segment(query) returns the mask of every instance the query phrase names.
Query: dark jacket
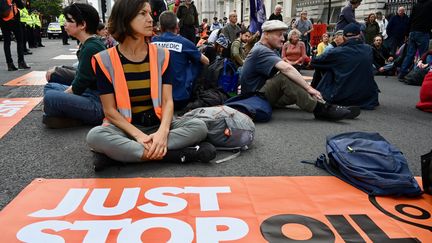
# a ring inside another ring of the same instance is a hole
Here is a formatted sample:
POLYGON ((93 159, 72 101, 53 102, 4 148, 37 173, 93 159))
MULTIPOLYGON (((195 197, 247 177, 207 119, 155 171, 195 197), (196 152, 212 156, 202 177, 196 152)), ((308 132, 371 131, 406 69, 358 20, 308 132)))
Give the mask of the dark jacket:
POLYGON ((402 17, 398 15, 394 15, 396 16, 391 17, 388 24, 386 29, 387 33, 390 38, 394 38, 397 40, 401 40, 406 36, 408 35, 409 29, 409 18, 406 14, 402 17))
POLYGON ((413 10, 410 19, 410 32, 414 31, 430 33, 430 32, 432 28, 432 1, 430 0, 418 0, 417 4, 413 7, 413 10))
POLYGON ((315 68, 323 72, 324 74, 317 88, 321 93, 324 99, 332 104, 351 106, 359 106, 364 109, 373 109, 379 105, 378 98, 379 89, 374 79, 372 63, 373 63, 373 56, 371 46, 364 44, 361 39, 350 39, 344 44, 336 48, 330 50, 324 53, 312 60, 311 65, 315 68))
POLYGON ((380 48, 375 47, 377 46, 372 45, 373 53, 373 63, 377 69, 384 66, 386 61, 389 57, 391 57, 389 50, 382 45, 380 48))
POLYGON ((364 31, 365 37, 365 43, 371 45, 373 42, 374 37, 378 35, 379 33, 379 27, 378 23, 374 21, 373 23, 367 23, 364 31))
POLYGON ((350 23, 357 23, 356 19, 355 18, 355 9, 353 9, 351 3, 348 3, 342 10, 339 16, 338 21, 336 25, 336 31, 339 30, 343 29, 344 27, 350 23))
POLYGON ((198 17, 198 13, 196 8, 194 4, 191 4, 189 8, 183 3, 179 6, 179 7, 176 14, 177 16, 180 20, 179 24, 180 28, 183 26, 192 26, 197 27, 199 26, 198 17))

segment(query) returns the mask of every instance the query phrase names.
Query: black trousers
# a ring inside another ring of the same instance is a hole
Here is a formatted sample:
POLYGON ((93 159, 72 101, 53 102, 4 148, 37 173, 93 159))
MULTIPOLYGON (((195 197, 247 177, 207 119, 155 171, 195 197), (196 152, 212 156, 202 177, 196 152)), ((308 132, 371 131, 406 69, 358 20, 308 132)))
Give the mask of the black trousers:
POLYGON ((27 45, 28 40, 27 36, 27 32, 26 25, 22 22, 20 22, 20 26, 22 38, 23 42, 22 40, 23 51, 26 52, 24 51, 28 50, 27 45))
POLYGON ((12 59, 10 47, 11 45, 11 34, 12 32, 15 36, 17 42, 17 46, 18 62, 23 62, 24 60, 24 52, 23 48, 24 44, 23 45, 22 31, 20 26, 20 22, 16 20, 12 20, 5 22, 1 22, 0 26, 2 31, 4 40, 4 44, 3 47, 7 63, 13 63, 13 59, 12 59))
POLYGON ((61 26, 62 36, 62 40, 63 44, 67 44, 68 43, 68 39, 69 37, 66 31, 65 30, 64 26, 61 26))
POLYGON ((35 46, 34 30, 35 29, 27 25, 26 26, 27 38, 28 46, 34 48, 35 46))
POLYGON ((34 30, 35 46, 39 46, 42 45, 41 32, 41 28, 37 26, 34 29, 34 30))

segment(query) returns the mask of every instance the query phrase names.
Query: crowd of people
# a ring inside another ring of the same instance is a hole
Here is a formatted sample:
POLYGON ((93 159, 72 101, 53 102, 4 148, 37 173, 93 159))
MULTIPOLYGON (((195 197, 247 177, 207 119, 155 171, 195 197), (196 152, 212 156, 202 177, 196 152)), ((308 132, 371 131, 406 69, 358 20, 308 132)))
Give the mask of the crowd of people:
MULTIPOLYGON (((421 56, 427 49, 424 45, 428 42, 432 21, 424 22, 419 19, 430 19, 431 3, 420 0, 414 8, 409 22, 402 6, 388 22, 380 12, 369 14, 364 24, 356 21, 355 10, 362 2, 358 0, 351 0, 342 11, 334 34, 324 33, 315 53, 310 44, 310 35, 315 29, 305 10, 289 26, 282 21, 281 6, 277 5, 269 20, 264 22, 260 31, 252 33, 243 23, 239 23, 236 11, 229 13, 228 18, 219 19, 215 16, 211 25, 207 18, 198 23, 199 13, 191 0, 186 0, 177 6, 176 11, 152 9, 152 0, 117 0, 114 5, 106 26, 100 22, 97 11, 90 4, 74 3, 63 9, 64 31, 79 41, 78 62, 72 67, 61 66, 48 70, 46 76, 48 82, 44 90, 44 110, 43 123, 50 128, 63 128, 85 124, 95 126, 87 135, 87 141, 96 157, 94 169, 98 170, 109 164, 124 162, 139 162, 151 160, 186 162, 191 161, 208 162, 216 156, 216 148, 205 140, 208 131, 205 123, 198 119, 183 118, 175 113, 181 114, 190 109, 190 103, 199 98, 196 94, 199 86, 208 87, 208 83, 215 83, 216 88, 225 92, 224 87, 218 87, 220 75, 230 75, 230 82, 236 82, 234 92, 230 89, 230 95, 245 99, 255 95, 276 109, 295 104, 302 110, 313 114, 315 118, 333 121, 344 119, 353 119, 360 115, 360 109, 375 109, 379 104, 379 89, 374 79, 377 74, 391 75, 395 73, 396 61, 402 54, 396 52, 410 33, 399 73, 401 79, 413 65, 421 69, 428 68, 432 57, 427 52, 416 66, 412 63, 417 48, 421 56), (315 69, 312 84, 308 83, 300 73, 303 68, 315 69), (232 63, 233 73, 225 73, 227 64, 232 63)), ((23 57, 24 45, 17 45, 20 68, 26 67, 23 57)), ((6 57, 8 65, 12 63, 9 51, 6 57)), ((17 31, 11 22, 8 28, 12 31, 17 31)), ((15 14, 8 21, 19 21, 15 14)))

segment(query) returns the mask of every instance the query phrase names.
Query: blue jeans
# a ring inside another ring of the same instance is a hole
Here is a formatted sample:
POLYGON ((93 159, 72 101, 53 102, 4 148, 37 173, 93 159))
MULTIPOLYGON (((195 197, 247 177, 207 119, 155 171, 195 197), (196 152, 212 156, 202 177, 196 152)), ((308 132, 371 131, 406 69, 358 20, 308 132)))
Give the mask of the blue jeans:
POLYGON ((71 118, 79 120, 86 124, 97 125, 101 124, 104 117, 101 102, 97 91, 88 89, 81 95, 77 95, 63 92, 70 86, 57 83, 47 83, 44 88, 44 111, 46 116, 71 118))
POLYGON ((419 51, 419 55, 421 55, 427 51, 428 50, 429 42, 429 33, 425 32, 420 32, 414 31, 409 33, 408 46, 408 48, 406 56, 402 64, 399 76, 401 78, 405 76, 409 71, 409 68, 413 65, 413 61, 417 50, 419 51))

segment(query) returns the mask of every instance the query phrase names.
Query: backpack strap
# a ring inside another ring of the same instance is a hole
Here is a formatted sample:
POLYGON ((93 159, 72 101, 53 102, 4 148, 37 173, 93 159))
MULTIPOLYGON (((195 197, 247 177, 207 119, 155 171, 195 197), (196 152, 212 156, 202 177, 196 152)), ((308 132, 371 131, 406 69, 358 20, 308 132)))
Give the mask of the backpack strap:
POLYGON ((241 155, 241 151, 243 150, 247 150, 248 148, 247 144, 246 146, 240 147, 233 147, 229 148, 225 147, 216 147, 216 150, 219 151, 230 151, 234 153, 234 154, 228 156, 224 158, 219 159, 214 162, 217 164, 222 163, 238 157, 241 155))

